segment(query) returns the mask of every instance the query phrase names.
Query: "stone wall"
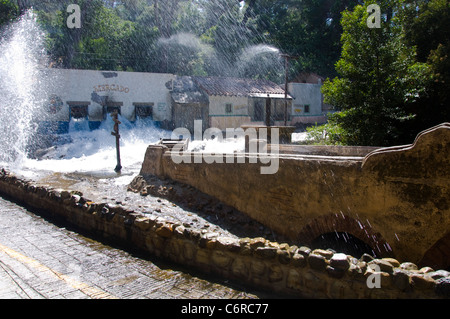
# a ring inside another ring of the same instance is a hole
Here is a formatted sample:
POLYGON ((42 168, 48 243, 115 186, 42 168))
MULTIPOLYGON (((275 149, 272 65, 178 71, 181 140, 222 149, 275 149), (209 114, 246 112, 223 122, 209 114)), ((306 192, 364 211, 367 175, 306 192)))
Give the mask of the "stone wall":
POLYGON ((169 222, 161 218, 147 217, 143 214, 125 210, 124 207, 93 202, 78 193, 38 186, 29 181, 21 180, 3 169, 0 173, 0 193, 7 195, 28 206, 103 237, 133 246, 138 249, 204 272, 220 276, 262 289, 266 289, 284 296, 317 298, 450 298, 450 273, 443 271, 435 271, 428 267, 420 269, 414 264, 409 262, 401 263, 392 258, 373 259, 369 256, 364 256, 358 260, 350 256, 328 250, 317 249, 312 251, 306 246, 299 247, 292 245, 271 242, 263 238, 240 238, 218 237, 211 233, 203 233, 199 230, 187 228, 182 225, 169 222))
POLYGON ((412 145, 378 149, 362 157, 322 156, 286 154, 279 154, 279 169, 276 174, 264 175, 260 173, 261 163, 250 154, 234 155, 231 165, 225 158, 222 163, 195 162, 196 154, 184 154, 191 162, 176 163, 172 157, 173 153, 169 149, 159 146, 149 146, 140 172, 141 176, 154 175, 190 185, 247 214, 254 219, 288 237, 291 241, 309 245, 317 237, 330 232, 347 232, 368 244, 379 257, 393 257, 421 264, 433 260, 433 267, 446 268, 450 266, 450 252, 433 248, 449 236, 450 223, 450 124, 443 124, 421 133, 412 145), (438 258, 430 258, 430 251, 443 255, 438 258))

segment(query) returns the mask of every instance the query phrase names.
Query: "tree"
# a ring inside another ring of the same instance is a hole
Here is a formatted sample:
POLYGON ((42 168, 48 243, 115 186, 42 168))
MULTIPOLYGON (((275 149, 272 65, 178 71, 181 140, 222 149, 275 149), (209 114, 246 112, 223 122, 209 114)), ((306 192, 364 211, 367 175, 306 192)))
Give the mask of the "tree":
POLYGON ((402 18, 404 22, 405 39, 409 45, 417 48, 417 61, 428 64, 430 75, 429 80, 425 85, 425 92, 416 103, 411 106, 411 110, 416 116, 410 127, 411 132, 415 133, 436 125, 446 121, 450 121, 450 36, 450 2, 447 0, 432 0, 430 1, 420 0, 418 1, 408 1, 402 14, 402 18))
POLYGON ((0 0, 0 27, 5 24, 17 17, 19 12, 19 8, 12 1, 8 0, 0 0))
POLYGON ((241 14, 239 3, 235 0, 201 0, 201 7, 205 16, 205 32, 202 36, 203 40, 214 48, 218 59, 212 64, 208 72, 214 75, 232 75, 242 49, 251 43, 251 37, 247 28, 241 24, 243 15, 241 14))
POLYGON ((326 77, 336 75, 334 65, 339 58, 340 50, 340 39, 342 32, 342 28, 340 24, 341 12, 346 9, 351 9, 361 1, 354 0, 339 0, 335 1, 311 0, 264 0, 255 2, 250 1, 245 14, 248 21, 256 24, 257 33, 267 35, 263 41, 267 41, 280 49, 284 53, 299 56, 299 59, 293 62, 293 73, 306 72, 314 72, 326 77))
POLYGON ((410 106, 425 94, 424 87, 428 80, 428 65, 416 61, 415 49, 405 44, 400 17, 397 13, 402 10, 402 2, 395 0, 384 1, 367 1, 364 6, 358 4, 353 11, 345 11, 341 21, 343 29, 341 58, 335 66, 339 76, 332 80, 328 80, 324 83, 323 90, 325 97, 325 102, 333 105, 340 111, 330 117, 331 123, 341 126, 345 133, 341 137, 345 144, 360 145, 372 145, 383 146, 410 142, 410 135, 404 132, 405 124, 414 119, 414 114, 410 112, 410 106), (368 28, 367 21, 369 14, 367 10, 368 4, 381 4, 381 8, 386 12, 380 28, 368 28))

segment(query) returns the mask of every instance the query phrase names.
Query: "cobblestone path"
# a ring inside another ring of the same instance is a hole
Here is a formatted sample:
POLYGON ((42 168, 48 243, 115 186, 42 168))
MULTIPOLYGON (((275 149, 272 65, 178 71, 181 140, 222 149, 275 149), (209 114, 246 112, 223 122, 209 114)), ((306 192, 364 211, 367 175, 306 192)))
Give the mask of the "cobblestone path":
POLYGON ((111 247, 83 236, 73 231, 50 222, 5 199, 0 196, 0 299, 202 299, 255 299, 266 296, 247 292, 227 286, 226 283, 219 283, 201 278, 159 261, 145 259, 119 249, 111 247))

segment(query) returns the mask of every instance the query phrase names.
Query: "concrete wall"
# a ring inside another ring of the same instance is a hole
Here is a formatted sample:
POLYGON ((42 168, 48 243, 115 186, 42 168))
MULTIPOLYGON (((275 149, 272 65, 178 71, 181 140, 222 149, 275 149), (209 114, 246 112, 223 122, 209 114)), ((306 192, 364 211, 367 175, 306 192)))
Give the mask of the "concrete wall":
MULTIPOLYGON (((237 155, 233 164, 203 163, 175 163, 170 152, 163 148, 149 147, 141 169, 141 175, 152 174, 191 185, 203 192, 213 196, 295 241, 307 244, 322 234, 332 232, 347 232, 367 243, 380 256, 394 256, 399 259, 420 262, 429 250, 449 233, 450 225, 450 137, 450 124, 444 124, 421 133, 413 145, 380 149, 360 158, 336 156, 279 155, 279 171, 272 175, 262 175, 260 169, 263 163, 250 163, 251 155, 237 155), (238 163, 238 156, 243 156, 246 163, 238 163)), ((450 253, 441 258, 441 264, 436 266, 445 268, 450 266, 450 253)), ((193 159, 196 154, 189 154, 193 159)))

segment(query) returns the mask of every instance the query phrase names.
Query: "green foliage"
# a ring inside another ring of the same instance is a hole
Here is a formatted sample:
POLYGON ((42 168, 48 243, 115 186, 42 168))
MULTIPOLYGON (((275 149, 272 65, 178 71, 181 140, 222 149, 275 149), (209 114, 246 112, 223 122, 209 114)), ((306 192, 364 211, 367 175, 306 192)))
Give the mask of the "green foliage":
MULTIPOLYGON (((238 0, 200 0, 192 1, 170 0, 165 1, 157 0, 78 0, 82 13, 82 30, 70 30, 66 27, 67 5, 75 2, 70 0, 28 0, 25 2, 39 12, 40 21, 48 33, 48 51, 58 66, 68 68, 85 68, 104 69, 108 68, 127 69, 151 72, 171 72, 182 74, 227 75, 242 58, 243 50, 251 45, 266 44, 278 47, 282 52, 299 56, 298 60, 290 62, 292 76, 301 71, 312 71, 326 76, 335 74, 334 65, 339 56, 339 40, 342 29, 339 24, 340 12, 347 7, 351 8, 359 1, 355 0, 323 1, 315 0, 257 0, 245 1, 245 6, 241 7, 238 0), (205 46, 194 50, 192 46, 174 45, 170 48, 163 48, 164 41, 186 33, 194 36, 205 46), (183 50, 189 53, 179 61, 168 63, 170 57, 180 57, 183 50), (202 49, 209 46, 214 50, 215 57, 202 49)), ((269 78, 275 81, 280 81, 280 77, 284 72, 282 61, 275 63, 263 56, 259 56, 243 71, 244 75, 259 78, 269 78), (268 64, 273 68, 253 67, 253 63, 257 65, 268 64)))
POLYGON ((0 28, 5 24, 12 20, 18 16, 18 8, 16 4, 12 1, 10 0, 0 0, 0 28))
POLYGON ((255 20, 256 28, 259 34, 267 34, 270 42, 287 54, 299 56, 298 60, 293 63, 293 74, 303 71, 314 72, 326 77, 336 75, 334 64, 339 58, 342 28, 340 24, 341 12, 347 8, 351 9, 360 1, 352 0, 324 1, 320 0, 280 0, 276 1, 270 0, 258 0, 250 9, 252 13, 251 17, 255 20))
POLYGON ((370 145, 383 146, 409 142, 410 136, 403 130, 415 116, 411 111, 411 106, 425 93, 424 88, 429 78, 429 69, 428 65, 416 61, 415 49, 405 43, 402 30, 401 15, 393 14, 402 10, 402 1, 386 0, 384 1, 367 1, 364 6, 357 5, 354 10, 344 12, 341 23, 343 27, 341 59, 335 64, 339 77, 325 82, 322 90, 325 96, 325 102, 333 105, 341 112, 333 115, 331 119, 345 131, 345 142, 354 145, 370 145), (370 3, 380 4, 384 12, 388 12, 381 24, 381 28, 368 28, 367 23, 368 14, 367 7, 370 3))
POLYGON ((345 145, 345 132, 340 126, 332 121, 322 125, 316 125, 306 128, 307 136, 306 141, 302 142, 302 144, 323 145, 345 145))
POLYGON ((450 35, 450 2, 447 0, 432 0, 430 1, 420 0, 408 1, 409 4, 402 13, 403 15, 405 38, 408 44, 417 48, 417 60, 424 63, 428 66, 429 77, 423 88, 424 93, 420 97, 411 107, 411 111, 417 115, 409 128, 412 132, 416 132, 438 124, 450 120, 450 35))

